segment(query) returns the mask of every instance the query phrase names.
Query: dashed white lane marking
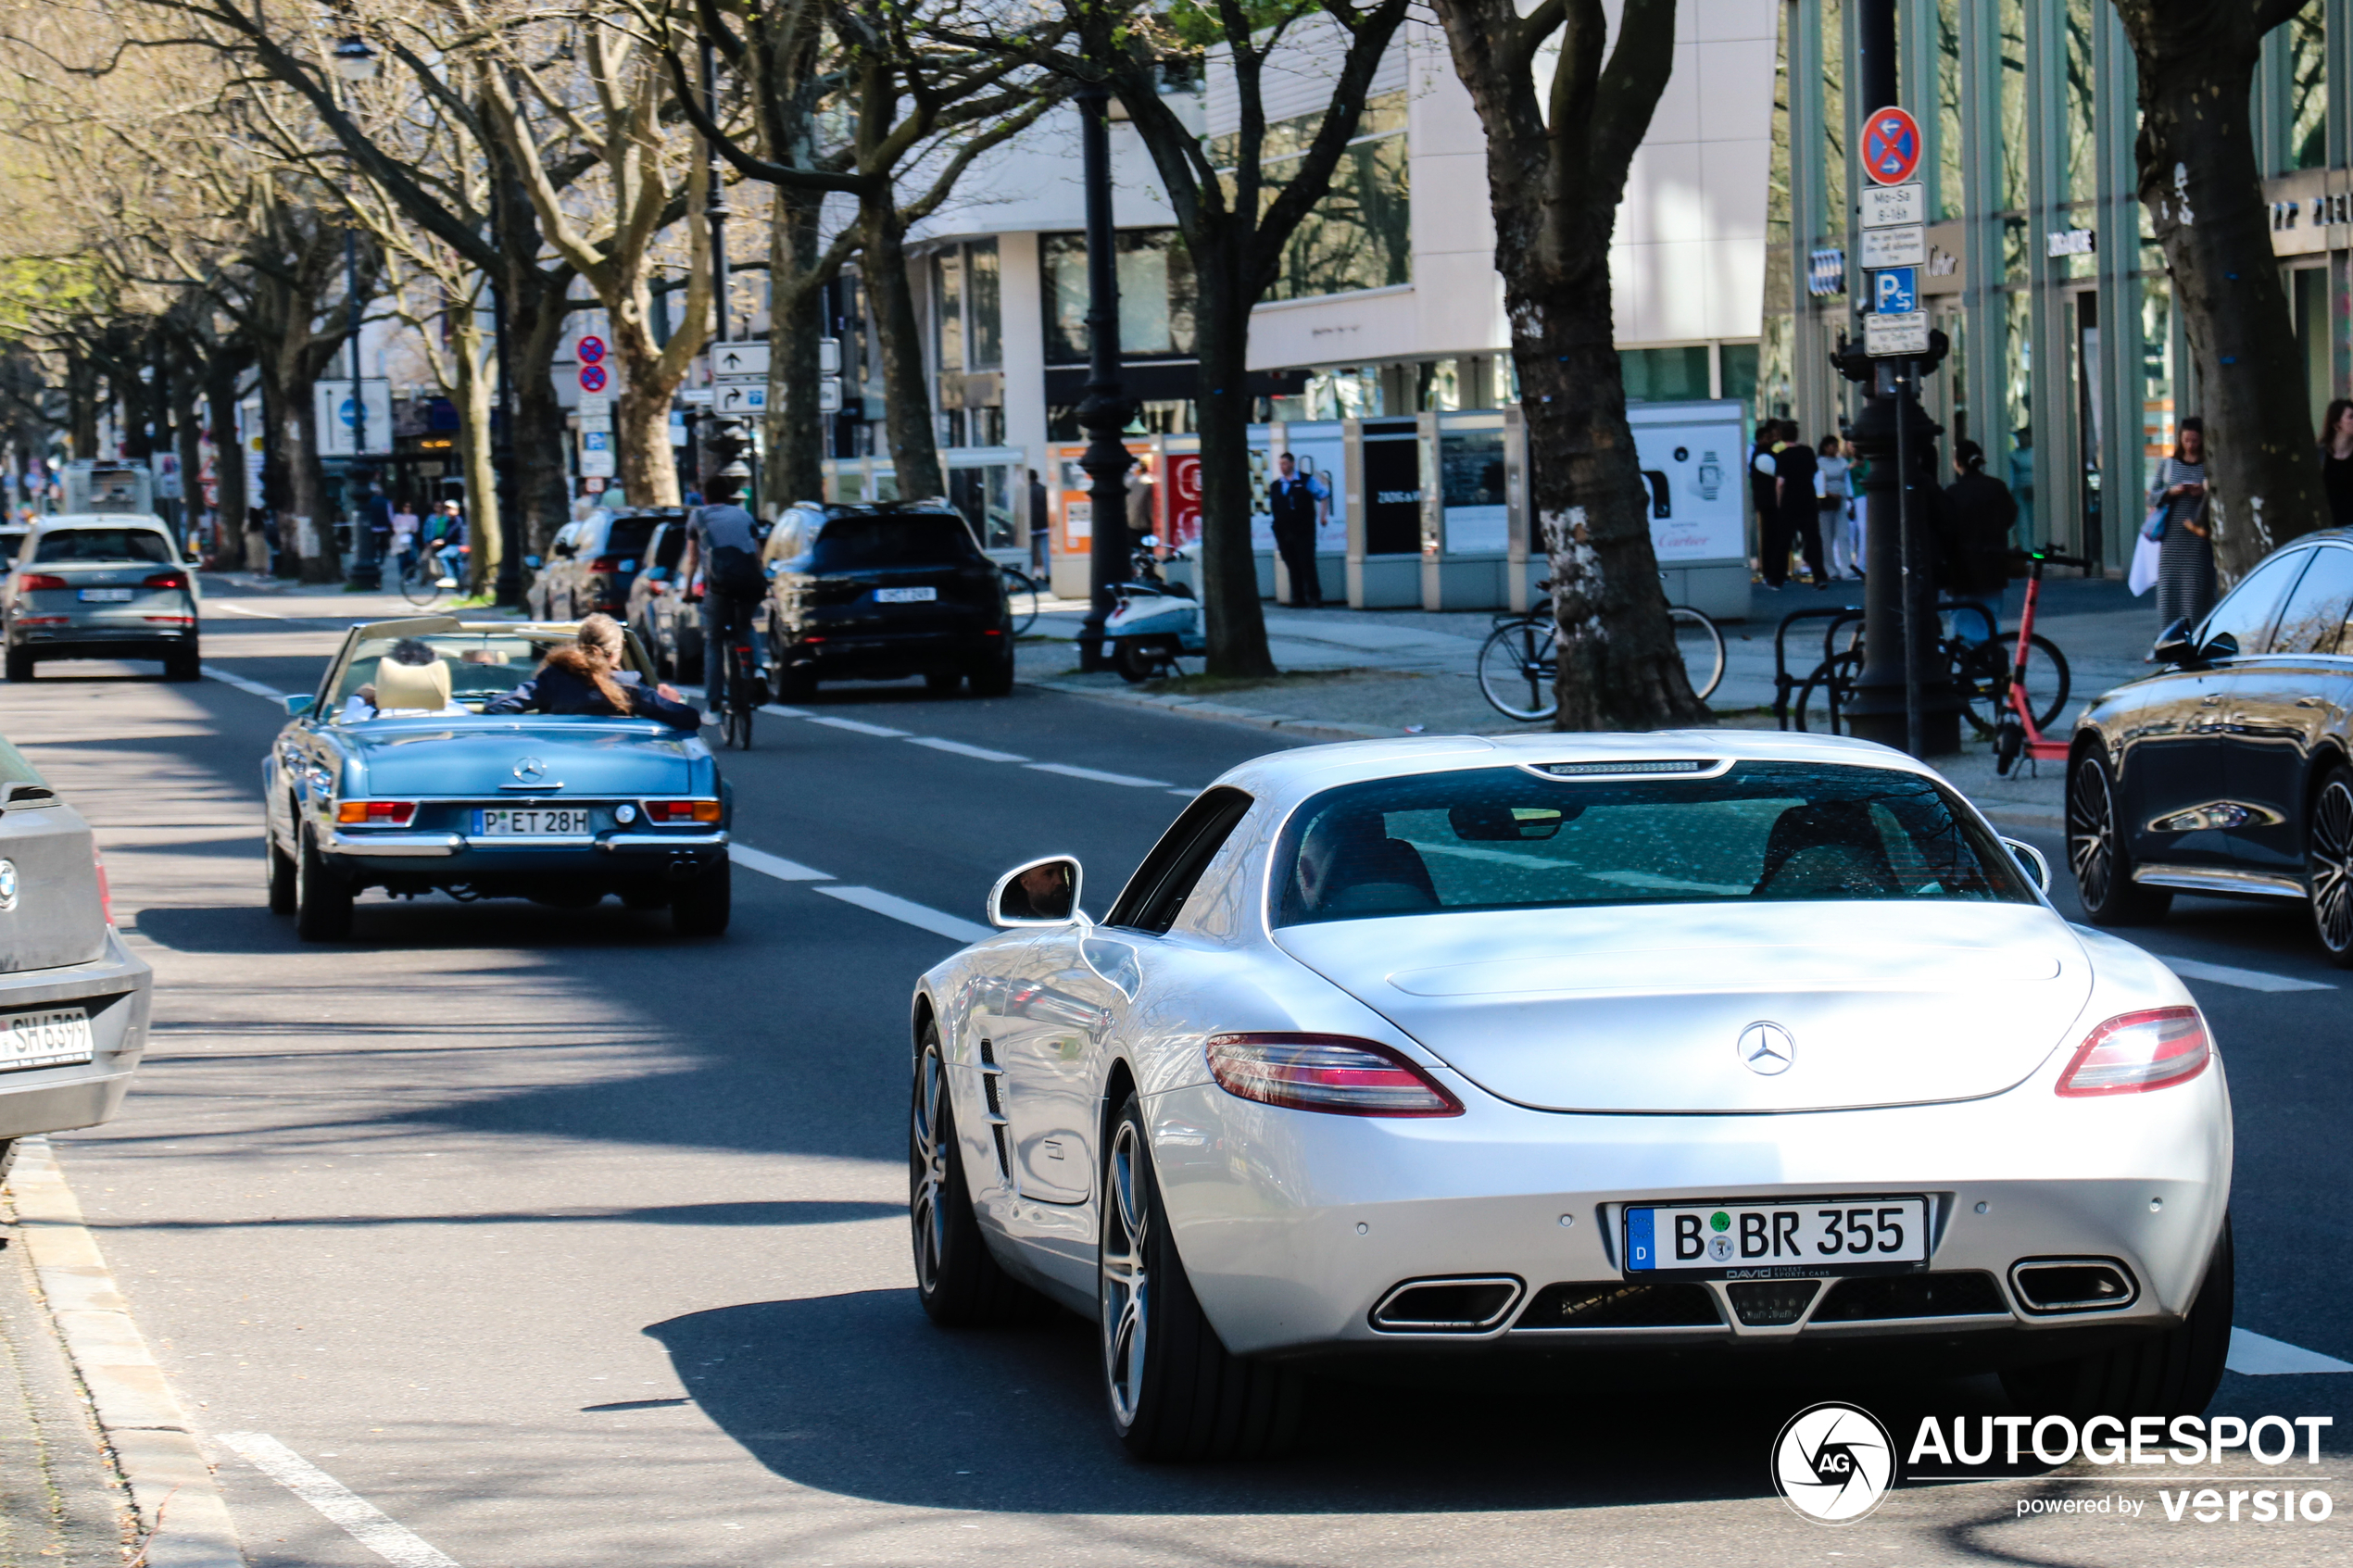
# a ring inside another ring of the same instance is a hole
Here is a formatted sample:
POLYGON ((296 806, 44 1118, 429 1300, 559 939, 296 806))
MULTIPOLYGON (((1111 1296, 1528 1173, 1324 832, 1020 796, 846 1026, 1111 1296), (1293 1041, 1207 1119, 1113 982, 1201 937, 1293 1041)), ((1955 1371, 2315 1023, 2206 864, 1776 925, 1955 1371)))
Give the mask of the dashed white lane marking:
POLYGON ((1192 789, 1171 787, 1164 792, 1170 795, 1181 798, 1193 799, 1200 792, 1192 789))
POLYGON ((728 847, 731 862, 780 881, 792 882, 829 882, 836 879, 831 874, 739 843, 731 843, 728 847))
POLYGON ((961 942, 969 943, 995 935, 990 928, 875 889, 855 885, 831 884, 815 887, 814 891, 961 942))
POLYGON ((774 717, 804 719, 812 717, 810 710, 774 703, 761 706, 759 711, 774 717))
POLYGON ((808 719, 811 722, 858 734, 885 738, 907 738, 911 733, 901 730, 834 716, 811 715, 808 719))
POLYGON ((283 703, 283 695, 273 688, 213 666, 201 666, 202 673, 208 677, 230 685, 234 688, 274 703, 283 703))
POLYGON ((1000 763, 1024 763, 1029 760, 1026 757, 941 738, 924 736, 910 736, 911 743, 929 748, 980 760, 1000 763))
POLYGON ((460 1568, 458 1563, 266 1433, 222 1434, 218 1439, 352 1536, 359 1542, 397 1568, 460 1568))
POLYGON ((2334 985, 2194 960, 2162 957, 2161 960, 2185 980, 2203 980, 2261 992, 2321 991, 2337 989, 2334 985))
POLYGON ((252 617, 289 621, 297 619, 282 613, 253 608, 234 603, 220 603, 207 607, 227 612, 252 617))
POLYGON ((1135 787, 1165 789, 1171 787, 1167 782, 1055 762, 1027 763, 1030 769, 1089 781, 1135 787))
POLYGON ((2353 1373, 2353 1363, 2233 1326, 2225 1362, 2230 1371, 2244 1374, 2259 1375, 2353 1373))

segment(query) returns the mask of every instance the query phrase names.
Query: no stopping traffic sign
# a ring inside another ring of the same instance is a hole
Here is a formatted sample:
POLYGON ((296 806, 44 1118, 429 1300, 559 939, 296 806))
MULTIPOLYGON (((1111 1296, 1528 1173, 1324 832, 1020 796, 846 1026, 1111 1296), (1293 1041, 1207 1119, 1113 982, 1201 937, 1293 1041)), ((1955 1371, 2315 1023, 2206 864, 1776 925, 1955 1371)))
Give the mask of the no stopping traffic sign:
POLYGON ((1874 111, 1866 122, 1862 165, 1869 177, 1877 184, 1893 185, 1910 181, 1918 169, 1921 149, 1920 131, 1911 113, 1902 107, 1891 107, 1874 111))

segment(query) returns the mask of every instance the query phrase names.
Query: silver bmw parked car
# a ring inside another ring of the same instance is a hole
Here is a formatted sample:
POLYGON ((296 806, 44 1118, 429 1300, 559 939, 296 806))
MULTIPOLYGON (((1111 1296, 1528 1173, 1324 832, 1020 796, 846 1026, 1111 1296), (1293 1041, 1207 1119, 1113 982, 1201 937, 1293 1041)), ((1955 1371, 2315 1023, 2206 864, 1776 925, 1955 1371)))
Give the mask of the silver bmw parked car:
POLYGON ((18 1137, 98 1124, 114 1116, 143 1055, 148 1025, 150 968, 128 950, 112 924, 105 878, 89 826, 5 740, 0 740, 0 1174, 5 1174, 18 1137))
POLYGON ((1929 768, 1868 743, 1784 734, 1712 732, 1374 741, 1269 755, 1231 771, 1187 807, 1100 920, 1080 911, 1083 869, 1066 857, 1017 867, 990 897, 996 934, 924 974, 913 995, 910 1209, 921 1298, 941 1323, 997 1320, 1041 1295, 1099 1320, 1107 1404, 1121 1439, 1151 1458, 1262 1451, 1281 1439, 1302 1366, 1317 1357, 1454 1351, 1810 1355, 1933 1349, 1937 1368, 1998 1370, 2020 1407, 2043 1413, 2153 1415, 2202 1411, 2221 1379, 2232 1313, 2230 1107, 2220 1058, 2192 996, 2157 959, 2055 912, 2039 855, 2006 842, 1929 768))
POLYGON ((11 683, 31 680, 38 662, 60 659, 160 659, 167 680, 194 681, 201 676, 196 582, 160 520, 145 514, 55 514, 35 521, 0 593, 0 611, 5 611, 5 673, 11 683))

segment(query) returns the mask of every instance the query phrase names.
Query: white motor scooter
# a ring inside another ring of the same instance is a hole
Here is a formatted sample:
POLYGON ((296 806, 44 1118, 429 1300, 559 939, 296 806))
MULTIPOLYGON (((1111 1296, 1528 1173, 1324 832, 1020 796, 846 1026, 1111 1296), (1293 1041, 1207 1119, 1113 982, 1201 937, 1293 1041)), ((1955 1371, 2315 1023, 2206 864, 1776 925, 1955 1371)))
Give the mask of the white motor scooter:
MULTIPOLYGON (((1113 667, 1128 683, 1140 683, 1161 675, 1177 673, 1180 657, 1206 653, 1201 608, 1189 586, 1167 583, 1159 575, 1151 552, 1159 546, 1158 537, 1147 535, 1136 554, 1133 578, 1111 587, 1116 604, 1105 622, 1104 640, 1110 646, 1113 667)), ((1188 545, 1178 552, 1181 558, 1195 559, 1198 545, 1188 545)))

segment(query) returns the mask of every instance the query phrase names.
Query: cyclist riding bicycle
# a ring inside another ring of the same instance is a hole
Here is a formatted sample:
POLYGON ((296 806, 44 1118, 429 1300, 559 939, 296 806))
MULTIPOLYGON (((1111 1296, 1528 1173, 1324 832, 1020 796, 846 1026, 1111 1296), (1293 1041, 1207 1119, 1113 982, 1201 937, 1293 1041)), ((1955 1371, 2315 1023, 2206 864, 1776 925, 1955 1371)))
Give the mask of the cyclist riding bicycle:
POLYGON ((694 512, 689 521, 687 551, 681 567, 682 579, 690 582, 699 569, 703 586, 704 666, 707 709, 715 714, 722 710, 727 667, 726 648, 749 642, 753 611, 766 590, 755 519, 736 502, 749 471, 740 460, 731 462, 711 476, 705 489, 708 503, 694 512))

